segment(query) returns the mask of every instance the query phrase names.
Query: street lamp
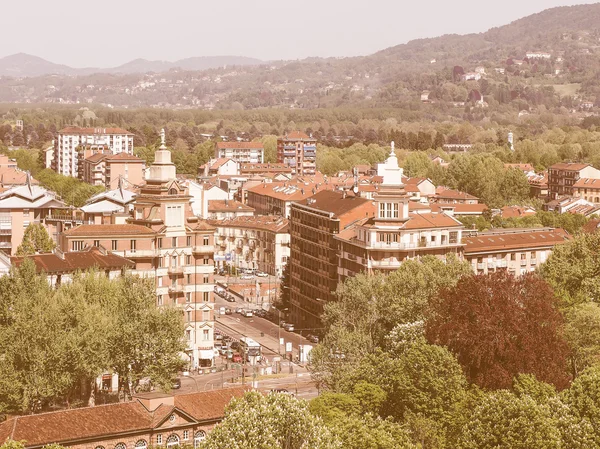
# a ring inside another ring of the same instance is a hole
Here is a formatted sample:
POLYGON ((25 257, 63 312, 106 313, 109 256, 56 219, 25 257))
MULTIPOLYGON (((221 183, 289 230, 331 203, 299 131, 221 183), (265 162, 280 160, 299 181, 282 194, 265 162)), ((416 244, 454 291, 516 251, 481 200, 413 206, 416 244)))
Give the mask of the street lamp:
POLYGON ((199 390, 199 389, 197 381, 194 377, 189 375, 189 372, 188 374, 183 377, 186 377, 192 379, 194 382, 196 389, 197 393, 199 390))

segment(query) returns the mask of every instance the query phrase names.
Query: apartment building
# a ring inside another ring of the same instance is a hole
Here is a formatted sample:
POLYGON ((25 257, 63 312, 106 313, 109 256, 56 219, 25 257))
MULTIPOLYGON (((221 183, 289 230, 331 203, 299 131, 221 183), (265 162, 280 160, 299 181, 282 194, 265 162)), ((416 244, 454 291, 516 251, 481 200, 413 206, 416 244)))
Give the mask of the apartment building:
POLYGON ((68 176, 78 177, 81 161, 86 158, 82 156, 87 148, 92 153, 96 153, 109 152, 113 154, 125 153, 129 154, 133 154, 133 134, 120 128, 90 128, 68 127, 58 132, 54 142, 54 159, 52 165, 52 169, 58 173, 68 176))
POLYGON ((464 238, 464 257, 469 263, 476 274, 486 274, 501 269, 505 269, 518 276, 534 270, 547 260, 555 246, 569 241, 571 237, 567 232, 561 229, 542 228, 538 229, 504 229, 478 233, 464 238))
POLYGON ((316 146, 317 140, 309 136, 302 132, 295 131, 277 139, 277 162, 282 163, 292 169, 293 173, 302 176, 315 174, 316 166, 316 146))
POLYGON ((577 197, 596 204, 600 204, 600 178, 596 179, 584 178, 579 178, 573 185, 573 196, 577 197))
POLYGON ((262 164, 264 161, 264 145, 260 142, 217 142, 215 150, 215 159, 228 158, 239 164, 262 164))
POLYGON ((23 441, 25 449, 38 449, 55 443, 74 449, 106 448, 111 449, 148 449, 152 447, 164 447, 169 448, 182 447, 199 448, 207 435, 223 419, 226 407, 232 399, 241 397, 248 390, 245 386, 178 395, 158 394, 136 396, 133 401, 93 407, 74 408, 38 414, 12 417, 0 424, 0 441, 23 441))
POLYGON ((134 273, 155 279, 158 306, 172 304, 182 309, 185 322, 185 339, 191 368, 210 366, 214 363, 214 228, 194 215, 190 203, 191 196, 186 188, 177 181, 175 167, 171 160, 171 153, 165 148, 163 135, 163 144, 155 155, 155 161, 150 168, 146 184, 141 188, 132 205, 132 215, 125 220, 126 224, 83 225, 63 233, 61 237, 61 250, 66 251, 81 251, 90 246, 101 246, 119 255, 135 262, 134 273))
POLYGON ((209 224, 216 228, 215 257, 215 263, 220 268, 230 267, 256 269, 272 275, 281 276, 290 256, 290 245, 289 220, 280 216, 240 216, 233 218, 228 218, 208 221, 209 224))
POLYGON ((342 231, 335 237, 340 246, 338 273, 340 282, 361 272, 372 273, 376 271, 388 273, 399 268, 404 261, 430 255, 445 259, 451 252, 461 258, 463 250, 462 235, 464 227, 462 223, 445 213, 433 213, 428 211, 410 212, 409 194, 405 191, 400 167, 392 145, 392 151, 385 163, 379 164, 378 171, 384 179, 374 198, 376 213, 374 217, 363 219, 353 227, 342 231))
POLYGON ((334 186, 321 183, 307 182, 297 181, 273 182, 264 182, 247 190, 247 205, 255 210, 257 215, 280 215, 287 218, 290 217, 291 206, 293 202, 302 201, 312 196, 322 190, 332 190, 334 186))
POLYGON ((557 199, 563 196, 571 196, 581 188, 586 189, 578 181, 583 178, 592 179, 600 179, 600 171, 588 164, 576 163, 557 163, 548 168, 548 194, 550 199, 557 199), (574 184, 578 184, 577 188, 574 184))
POLYGON ((309 198, 292 203, 290 218, 291 251, 290 262, 290 311, 291 319, 299 329, 321 328, 320 318, 324 304, 335 299, 334 292, 338 282, 338 254, 339 244, 335 237, 349 227, 364 219, 375 216, 375 207, 372 201, 351 193, 328 190, 322 190, 309 198))
POLYGON ((117 187, 120 179, 123 179, 130 184, 139 186, 145 182, 144 175, 145 161, 136 156, 126 153, 113 154, 107 153, 97 153, 81 161, 81 179, 85 182, 94 185, 102 186, 109 190, 117 187))
POLYGON ((101 192, 91 197, 81 209, 84 215, 83 218, 85 224, 104 224, 119 223, 123 224, 130 215, 132 210, 136 192, 124 188, 124 183, 122 179, 117 188, 112 190, 101 192), (115 218, 116 215, 121 215, 121 221, 115 218))
POLYGON ((233 200, 229 200, 212 200, 208 202, 208 218, 212 220, 217 220, 230 219, 238 217, 253 217, 255 212, 254 209, 240 202, 233 200))

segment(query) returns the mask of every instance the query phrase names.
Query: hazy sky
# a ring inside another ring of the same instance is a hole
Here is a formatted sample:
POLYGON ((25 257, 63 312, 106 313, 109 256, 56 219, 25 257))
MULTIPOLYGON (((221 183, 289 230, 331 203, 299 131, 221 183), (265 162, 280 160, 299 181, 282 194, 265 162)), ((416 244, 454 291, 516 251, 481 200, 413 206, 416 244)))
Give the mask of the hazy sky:
POLYGON ((367 54, 417 38, 432 37, 448 33, 482 32, 550 7, 595 2, 560 0, 461 0, 457 1, 439 0, 304 0, 296 1, 274 0, 103 0, 93 2, 77 0, 25 0, 2 2, 2 21, 0 27, 0 57, 19 52, 30 53, 52 61, 78 67, 103 67, 116 66, 136 58, 175 60, 191 56, 228 55, 250 56, 262 59, 296 59, 311 56, 350 56, 367 54))

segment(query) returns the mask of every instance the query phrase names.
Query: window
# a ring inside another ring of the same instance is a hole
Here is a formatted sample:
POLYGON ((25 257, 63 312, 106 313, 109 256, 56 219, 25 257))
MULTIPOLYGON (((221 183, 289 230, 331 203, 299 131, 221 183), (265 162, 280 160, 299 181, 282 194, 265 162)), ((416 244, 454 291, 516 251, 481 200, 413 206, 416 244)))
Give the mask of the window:
POLYGON ((197 449, 200 445, 206 438, 206 433, 203 431, 197 431, 194 437, 194 449, 197 449))
MULTIPOLYGON (((180 445, 179 444, 179 437, 175 434, 171 434, 167 439, 167 448, 168 448, 180 445)), ((174 417, 174 415, 171 416, 174 417)))
POLYGON ((158 286, 161 287, 163 286, 163 278, 164 277, 160 276, 158 278, 158 286))
POLYGON ((209 339, 209 330, 205 329, 204 331, 203 329, 203 341, 208 341, 209 339))
POLYGON ((157 302, 158 306, 162 306, 164 304, 163 295, 158 295, 157 298, 157 302))
POLYGON ((190 330, 186 330, 185 333, 186 340, 191 340, 191 332, 190 330))
POLYGON ((126 447, 125 443, 121 443, 123 442, 116 444, 114 448, 115 449, 126 449, 126 447))
POLYGON ((162 244, 163 240, 162 238, 158 238, 157 242, 157 246, 160 250, 162 248, 162 244))
POLYGON ((72 244, 72 250, 75 251, 79 251, 83 249, 83 241, 73 241, 72 244))
POLYGON ((146 440, 140 439, 142 440, 138 440, 135 444, 135 449, 147 449, 148 447, 146 440))
POLYGON ((206 283, 204 284, 209 283, 209 275, 204 275, 203 280, 203 282, 206 283))
POLYGON ((188 440, 189 438, 189 432, 188 430, 184 430, 183 433, 183 440, 188 440))
POLYGON ((206 256, 203 260, 203 264, 206 265, 210 264, 209 263, 209 260, 206 256))
POLYGON ((158 445, 162 445, 162 434, 158 434, 157 436, 156 434, 156 444, 158 445))
POLYGON ((512 252, 510 260, 513 261, 517 260, 516 259, 516 255, 517 254, 513 253, 512 252))
POLYGON ((203 302, 209 302, 209 293, 207 292, 203 292, 203 302))
POLYGON ((186 246, 191 246, 192 242, 192 240, 191 236, 187 236, 186 241, 186 246))
POLYGON ((112 242, 111 247, 113 251, 116 251, 118 246, 117 245, 117 240, 112 240, 112 242))
POLYGON ((208 236, 204 236, 203 241, 203 245, 209 245, 209 238, 208 236))
POLYGON ((526 260, 526 255, 527 257, 526 253, 522 253, 521 256, 521 260, 526 260))
POLYGON ((100 245, 100 241, 98 240, 94 240, 94 245, 95 247, 99 247, 100 245))
POLYGON ((191 255, 186 255, 186 265, 191 265, 192 261, 191 263, 191 255))
POLYGON ((177 237, 172 237, 172 247, 175 248, 177 247, 177 237))
POLYGON ((187 274, 186 278, 187 282, 187 284, 191 284, 191 274, 187 274))
POLYGON ((130 247, 132 252, 135 252, 136 250, 136 240, 131 240, 130 243, 130 247))
POLYGON ((203 321, 209 321, 210 319, 210 311, 208 310, 203 310, 203 321))
POLYGON ((191 292, 186 292, 185 296, 187 304, 188 303, 192 302, 191 301, 191 294, 192 296, 191 292))
POLYGON ((186 316, 187 322, 191 322, 191 317, 192 319, 191 312, 192 311, 186 311, 186 316))

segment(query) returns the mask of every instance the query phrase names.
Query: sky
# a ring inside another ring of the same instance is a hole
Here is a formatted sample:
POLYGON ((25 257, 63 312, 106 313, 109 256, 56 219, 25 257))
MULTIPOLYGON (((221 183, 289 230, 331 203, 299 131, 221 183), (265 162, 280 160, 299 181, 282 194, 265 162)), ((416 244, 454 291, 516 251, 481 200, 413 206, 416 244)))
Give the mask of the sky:
POLYGON ((187 57, 225 55, 248 56, 265 60, 300 59, 312 56, 335 57, 365 55, 418 38, 433 37, 450 33, 464 34, 484 31, 551 7, 596 2, 583 0, 573 2, 566 0, 461 0, 457 1, 439 0, 304 0, 296 1, 274 0, 103 0, 94 2, 77 0, 24 0, 3 2, 2 15, 6 18, 0 26, 0 57, 22 52, 74 67, 114 67, 137 58, 173 61, 187 57))

